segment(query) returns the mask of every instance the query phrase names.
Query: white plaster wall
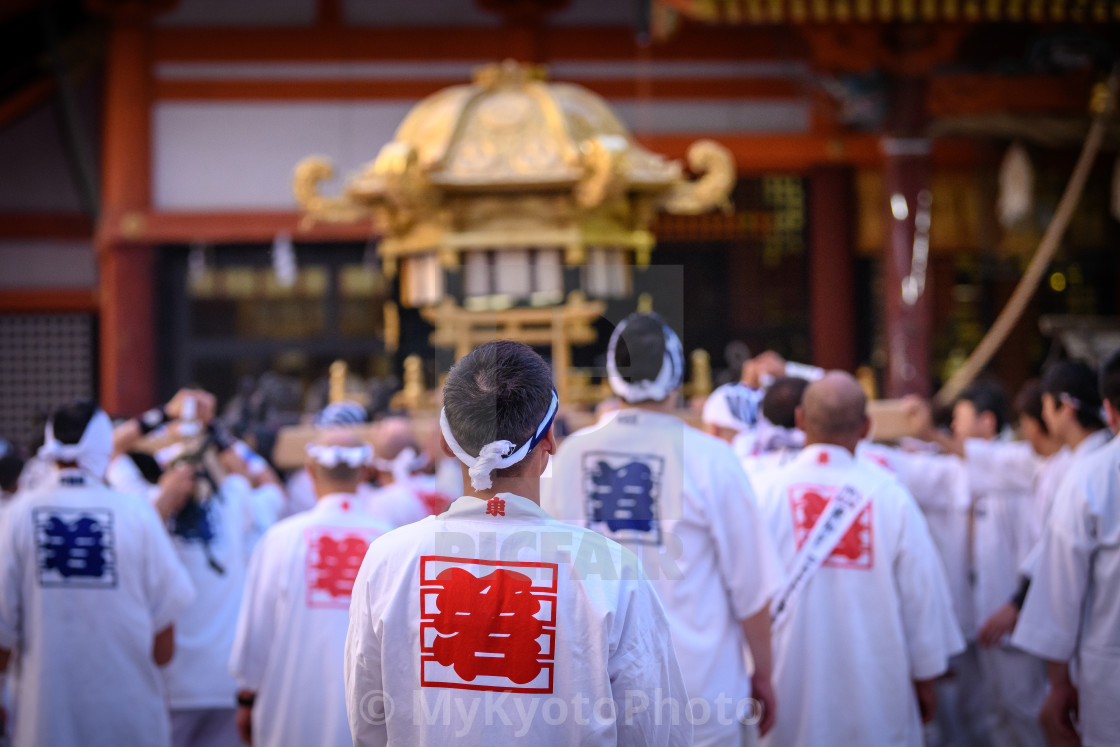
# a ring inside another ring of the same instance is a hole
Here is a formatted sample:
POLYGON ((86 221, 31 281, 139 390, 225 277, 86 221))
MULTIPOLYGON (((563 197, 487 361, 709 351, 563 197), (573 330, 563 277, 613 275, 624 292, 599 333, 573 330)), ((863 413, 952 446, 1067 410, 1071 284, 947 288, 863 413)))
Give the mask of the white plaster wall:
POLYGON ((293 169, 299 160, 313 153, 331 158, 343 178, 374 158, 383 144, 389 141, 414 102, 383 101, 367 103, 219 103, 167 102, 156 105, 153 127, 153 204, 157 210, 214 210, 295 209, 291 188, 293 169))
MULTIPOLYGON (((299 103, 241 103, 163 102, 155 108, 153 130, 153 203, 157 210, 284 210, 296 207, 291 192, 292 172, 298 160, 317 153, 331 159, 342 176, 350 175, 376 156, 381 146, 389 141, 414 101, 381 101, 377 102, 299 103)), ((663 134, 681 132, 700 135, 807 131, 809 124, 809 105, 802 101, 680 101, 661 100, 648 102, 616 101, 613 108, 635 133, 663 134)))
POLYGON ((97 271, 94 251, 91 242, 85 241, 7 240, 0 240, 0 289, 39 288, 94 288, 97 284, 97 271))

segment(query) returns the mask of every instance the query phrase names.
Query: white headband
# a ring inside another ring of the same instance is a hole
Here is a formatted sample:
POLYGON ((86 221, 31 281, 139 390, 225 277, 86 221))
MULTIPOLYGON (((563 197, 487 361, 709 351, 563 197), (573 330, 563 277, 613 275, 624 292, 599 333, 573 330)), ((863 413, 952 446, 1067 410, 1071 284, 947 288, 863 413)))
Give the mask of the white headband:
POLYGON ((45 442, 37 453, 41 458, 56 462, 76 463, 80 467, 99 478, 104 478, 109 464, 113 448, 113 429, 110 419, 104 411, 98 408, 87 425, 77 444, 63 444, 54 437, 53 423, 48 422, 45 429, 45 442))
POLYGON ((403 483, 408 481, 413 473, 427 465, 429 460, 427 456, 422 454, 418 455, 412 447, 406 447, 400 451, 395 458, 391 460, 374 457, 372 461, 373 466, 382 472, 391 472, 396 483, 403 483))
POLYGON ((329 469, 344 463, 353 468, 366 466, 372 463, 373 455, 373 450, 368 444, 354 447, 333 446, 314 444, 307 444, 306 449, 307 454, 317 463, 329 469))
POLYGON ((620 322, 616 327, 610 339, 607 354, 607 371, 608 381, 613 391, 625 401, 632 404, 647 401, 662 401, 682 383, 684 368, 684 355, 681 341, 674 331, 663 322, 661 324, 665 342, 665 350, 662 365, 655 379, 626 382, 619 371, 616 358, 616 352, 618 341, 631 320, 639 316, 635 314, 620 322))
POLYGON ((477 457, 471 455, 462 448, 455 438, 448 423, 445 407, 440 414, 440 428, 445 440, 452 451, 461 462, 468 466, 472 485, 475 490, 486 490, 492 486, 491 471, 507 468, 521 461, 546 435, 555 417, 558 407, 558 395, 553 389, 550 405, 534 436, 519 448, 507 440, 497 440, 482 447, 477 457))

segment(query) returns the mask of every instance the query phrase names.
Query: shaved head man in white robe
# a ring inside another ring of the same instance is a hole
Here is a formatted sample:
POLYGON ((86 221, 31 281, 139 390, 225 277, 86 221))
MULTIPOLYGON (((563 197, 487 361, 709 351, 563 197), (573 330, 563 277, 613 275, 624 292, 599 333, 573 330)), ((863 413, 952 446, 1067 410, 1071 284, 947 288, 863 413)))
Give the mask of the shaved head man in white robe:
POLYGON ((921 721, 931 719, 935 705, 933 681, 947 669, 949 657, 965 646, 953 613, 944 571, 919 508, 904 487, 887 470, 855 457, 856 446, 869 430, 865 397, 854 377, 833 371, 807 389, 796 420, 806 435, 806 448, 789 464, 772 474, 758 491, 789 580, 775 601, 775 687, 779 704, 776 727, 764 742, 773 745, 859 745, 922 747, 921 721))

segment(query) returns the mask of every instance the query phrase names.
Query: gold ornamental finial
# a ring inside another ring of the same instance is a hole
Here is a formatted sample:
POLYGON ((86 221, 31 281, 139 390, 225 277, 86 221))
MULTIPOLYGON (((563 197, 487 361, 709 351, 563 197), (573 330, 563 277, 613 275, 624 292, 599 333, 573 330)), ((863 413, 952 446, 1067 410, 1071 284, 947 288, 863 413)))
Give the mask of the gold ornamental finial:
POLYGON ((329 402, 334 403, 346 400, 346 383, 348 372, 348 367, 346 362, 342 360, 337 360, 330 365, 329 372, 329 402))
POLYGON ((690 397, 705 397, 712 393, 713 385, 710 356, 706 350, 698 348, 693 351, 690 356, 692 367, 692 377, 689 387, 690 397))

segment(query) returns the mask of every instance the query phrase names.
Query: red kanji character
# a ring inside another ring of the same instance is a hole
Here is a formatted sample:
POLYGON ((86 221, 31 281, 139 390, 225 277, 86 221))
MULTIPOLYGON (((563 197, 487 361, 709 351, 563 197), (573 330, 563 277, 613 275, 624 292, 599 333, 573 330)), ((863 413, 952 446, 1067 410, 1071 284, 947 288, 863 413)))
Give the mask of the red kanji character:
POLYGON ((480 675, 504 677, 517 684, 529 683, 539 675, 544 666, 537 660, 542 651, 537 639, 542 633, 543 623, 534 617, 541 609, 540 603, 532 594, 530 577, 513 571, 500 569, 480 578, 460 568, 447 568, 436 577, 442 586, 435 599, 439 612, 434 619, 435 629, 440 635, 431 647, 436 660, 443 666, 452 666, 457 675, 470 682, 480 675))
MULTIPOLYGON (((834 548, 825 564, 832 567, 854 567, 867 568, 871 567, 871 531, 870 526, 871 506, 867 505, 860 513, 841 539, 834 548), (836 559, 842 561, 842 565, 835 563, 836 559)), ((807 490, 793 498, 795 533, 798 549, 804 543, 824 511, 830 500, 815 490, 807 490)))
POLYGON ((324 592, 333 598, 349 598, 359 569, 368 548, 368 543, 364 537, 356 535, 347 535, 337 540, 327 535, 322 535, 314 539, 308 558, 309 582, 311 589, 324 592))
POLYGON ((495 516, 505 516, 505 500, 494 498, 487 501, 486 514, 495 516))

